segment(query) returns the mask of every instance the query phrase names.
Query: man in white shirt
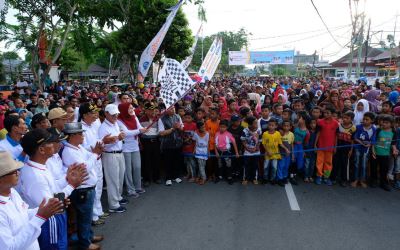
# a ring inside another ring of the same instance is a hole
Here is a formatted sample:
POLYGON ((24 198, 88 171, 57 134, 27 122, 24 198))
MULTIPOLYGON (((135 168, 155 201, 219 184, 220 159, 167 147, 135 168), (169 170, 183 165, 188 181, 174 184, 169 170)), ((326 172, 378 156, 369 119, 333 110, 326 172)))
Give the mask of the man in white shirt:
POLYGON ((21 154, 23 150, 20 144, 20 141, 22 137, 27 131, 27 127, 23 119, 18 116, 10 115, 5 118, 4 123, 5 129, 6 129, 8 133, 6 136, 6 138, 0 141, 0 151, 6 151, 10 153, 13 157, 15 159, 19 159, 17 160, 23 161, 25 157, 21 154))
POLYGON ((122 146, 125 135, 120 129, 117 122, 119 111, 117 106, 113 104, 108 104, 105 109, 105 114, 106 118, 99 128, 99 137, 102 141, 105 137, 109 137, 109 141, 104 142, 104 151, 102 155, 102 162, 104 169, 105 177, 107 184, 107 193, 108 197, 109 211, 113 213, 122 213, 126 211, 126 207, 120 206, 128 203, 128 201, 122 197, 123 186, 125 170, 125 166, 124 157, 122 153, 122 146))
POLYGON ((1 150, 0 155, 1 160, 0 163, 0 249, 31 250, 39 250, 39 245, 37 239, 41 232, 41 227, 46 220, 55 214, 60 212, 63 206, 62 202, 55 198, 49 199, 47 203, 44 199, 40 204, 38 208, 29 209, 27 204, 23 201, 18 193, 14 189, 18 182, 19 170, 23 165, 23 163, 13 160, 11 155, 7 152, 1 150))
MULTIPOLYGON (((47 131, 42 129, 36 129, 27 133, 20 142, 24 151, 29 157, 21 171, 19 187, 21 191, 22 196, 30 208, 38 207, 41 203, 43 199, 49 199, 58 194, 65 197, 69 196, 75 188, 79 186, 88 177, 84 166, 76 164, 74 166, 70 166, 65 177, 66 181, 64 187, 60 187, 45 164, 49 158, 55 154, 54 143, 59 143, 60 138, 51 134, 47 131)), ((53 216, 43 224, 41 233, 38 240, 41 249, 68 249, 67 232, 67 222, 66 213, 64 212, 53 216)))
POLYGON ((84 140, 82 125, 80 122, 65 124, 64 132, 68 137, 62 153, 62 158, 64 165, 69 166, 75 164, 84 164, 88 173, 88 179, 74 190, 71 195, 71 201, 76 210, 78 233, 78 244, 80 249, 100 249, 100 246, 94 243, 103 240, 103 236, 93 236, 93 233, 91 229, 91 225, 93 213, 93 207, 95 196, 95 187, 97 183, 97 162, 103 150, 103 146, 101 142, 97 142, 94 147, 92 147, 90 152, 81 146, 84 140))
POLYGON ((25 93, 25 88, 26 90, 29 86, 29 85, 21 76, 20 81, 17 82, 16 87, 17 88, 19 89, 19 93, 20 95, 24 95, 25 93))

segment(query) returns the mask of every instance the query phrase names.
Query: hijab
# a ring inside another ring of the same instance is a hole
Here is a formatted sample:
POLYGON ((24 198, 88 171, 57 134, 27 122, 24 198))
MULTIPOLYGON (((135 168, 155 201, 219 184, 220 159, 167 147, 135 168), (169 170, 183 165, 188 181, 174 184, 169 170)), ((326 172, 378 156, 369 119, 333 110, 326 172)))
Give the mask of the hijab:
POLYGON ((371 105, 371 111, 373 112, 377 112, 378 110, 378 105, 380 105, 380 103, 377 99, 377 98, 380 94, 381 93, 377 90, 369 90, 364 96, 364 97, 371 105))
POLYGON ((137 125, 136 118, 135 116, 130 115, 128 111, 131 104, 132 103, 125 103, 117 105, 120 112, 119 117, 118 117, 121 122, 123 122, 126 127, 130 130, 135 130, 137 129, 137 125))
POLYGON ((389 97, 388 98, 390 102, 391 102, 393 106, 397 104, 399 96, 399 92, 397 91, 393 91, 389 93, 389 97))
POLYGON ((354 119, 354 125, 356 125, 356 126, 362 123, 362 120, 365 113, 369 111, 369 102, 365 99, 360 99, 356 104, 355 106, 354 113, 355 114, 354 119), (363 107, 363 111, 359 111, 358 112, 357 107, 359 103, 362 103, 364 108, 363 107))

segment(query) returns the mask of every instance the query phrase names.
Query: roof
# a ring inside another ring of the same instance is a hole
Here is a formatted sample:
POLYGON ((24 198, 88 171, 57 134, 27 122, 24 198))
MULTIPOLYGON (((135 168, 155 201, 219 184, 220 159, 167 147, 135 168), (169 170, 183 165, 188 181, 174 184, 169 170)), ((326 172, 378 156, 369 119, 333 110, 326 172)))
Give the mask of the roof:
MULTIPOLYGON (((382 50, 376 48, 368 47, 367 62, 368 63, 370 63, 374 58, 382 53, 382 50)), ((350 54, 349 52, 348 54, 339 59, 334 62, 330 63, 333 67, 345 64, 349 64, 350 54)), ((352 63, 354 64, 357 63, 357 50, 354 50, 352 63)), ((366 51, 365 50, 365 46, 363 46, 361 56, 362 54, 362 64, 364 63, 364 59, 366 51)))
POLYGON ((100 66, 95 64, 90 64, 92 65, 89 65, 87 72, 95 72, 108 73, 108 70, 100 66))
POLYGON ((373 58, 374 61, 381 60, 390 59, 392 57, 396 58, 400 56, 400 46, 397 47, 389 50, 387 50, 373 58))

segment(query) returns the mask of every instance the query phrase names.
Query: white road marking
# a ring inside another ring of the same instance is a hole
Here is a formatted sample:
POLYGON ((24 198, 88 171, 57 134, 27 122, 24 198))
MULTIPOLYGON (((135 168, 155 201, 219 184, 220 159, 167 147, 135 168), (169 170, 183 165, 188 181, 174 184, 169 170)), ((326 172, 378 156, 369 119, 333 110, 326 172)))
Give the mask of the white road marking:
POLYGON ((292 211, 300 211, 300 208, 298 203, 294 192, 291 184, 289 183, 285 185, 285 188, 286 192, 289 202, 290 206, 292 211))

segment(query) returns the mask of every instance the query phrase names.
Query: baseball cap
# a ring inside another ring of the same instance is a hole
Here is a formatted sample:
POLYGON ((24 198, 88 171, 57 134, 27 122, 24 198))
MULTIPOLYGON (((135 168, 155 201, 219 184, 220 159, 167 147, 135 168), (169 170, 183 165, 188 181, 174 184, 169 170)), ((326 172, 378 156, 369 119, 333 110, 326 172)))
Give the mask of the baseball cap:
POLYGON ((60 108, 54 108, 50 110, 48 115, 48 119, 51 120, 62 118, 66 118, 68 116, 67 112, 64 109, 60 108))
POLYGON ((30 156, 34 155, 33 154, 39 146, 45 143, 58 142, 59 142, 59 137, 52 134, 46 130, 44 129, 35 129, 33 130, 28 132, 21 140, 21 145, 23 149, 23 151, 27 153, 30 156))
POLYGON ((0 162, 0 177, 4 176, 13 172, 21 168, 24 164, 21 162, 14 160, 9 152, 5 151, 1 151, 0 154, 0 158, 2 159, 0 162))
POLYGON ((119 114, 120 113, 117 106, 113 104, 108 104, 105 109, 105 112, 107 112, 111 115, 119 114))
POLYGON ((231 121, 234 122, 239 121, 240 120, 240 116, 235 114, 231 116, 231 121))

